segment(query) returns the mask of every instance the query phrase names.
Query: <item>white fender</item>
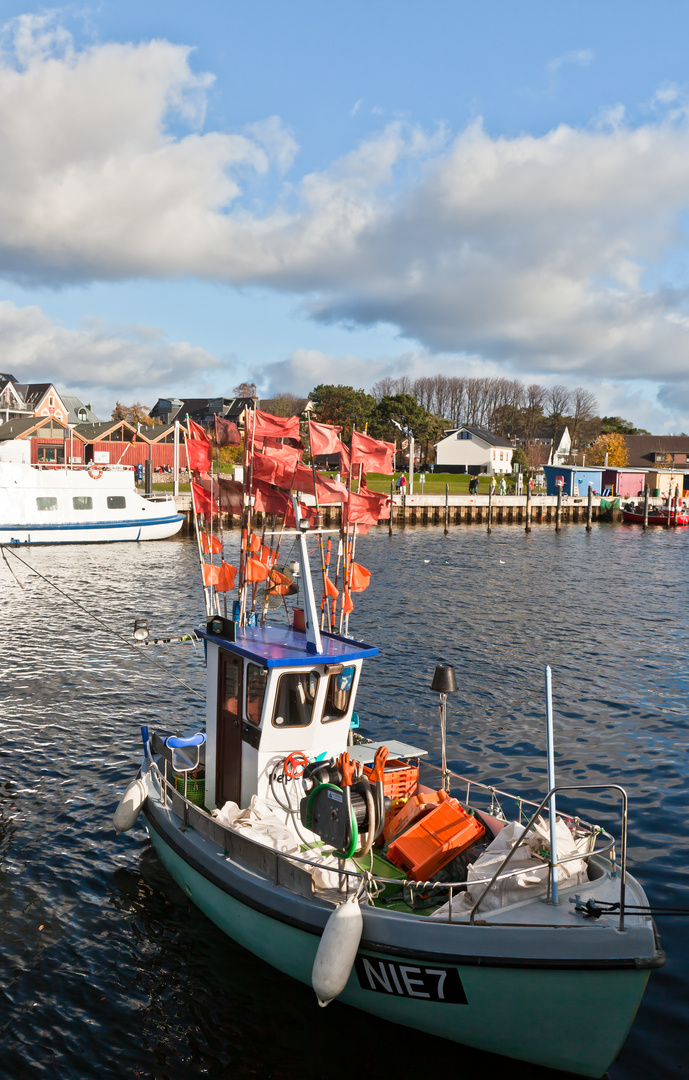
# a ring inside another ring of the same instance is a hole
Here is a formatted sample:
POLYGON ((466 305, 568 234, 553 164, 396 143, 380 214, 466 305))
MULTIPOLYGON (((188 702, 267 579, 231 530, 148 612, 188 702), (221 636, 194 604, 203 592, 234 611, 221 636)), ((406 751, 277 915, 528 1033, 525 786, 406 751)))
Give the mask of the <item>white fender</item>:
POLYGON ((113 824, 118 834, 130 830, 135 823, 148 793, 147 787, 144 777, 135 780, 129 784, 123 795, 113 816, 113 824))
POLYGON ((363 918, 357 896, 355 895, 337 907, 329 917, 317 951, 312 970, 312 983, 320 1006, 324 1007, 341 994, 346 985, 355 960, 363 929, 363 918))

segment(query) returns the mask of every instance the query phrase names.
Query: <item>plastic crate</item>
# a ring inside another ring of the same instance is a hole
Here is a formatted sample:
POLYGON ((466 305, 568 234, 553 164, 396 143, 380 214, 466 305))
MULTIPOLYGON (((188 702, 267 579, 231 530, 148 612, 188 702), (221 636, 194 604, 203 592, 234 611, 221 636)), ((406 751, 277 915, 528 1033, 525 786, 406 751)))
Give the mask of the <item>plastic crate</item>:
POLYGON ((389 842, 404 832, 416 821, 434 808, 441 802, 449 798, 443 790, 438 792, 424 793, 411 796, 385 824, 383 835, 385 842, 389 842))
MULTIPOLYGON (((205 780, 201 779, 195 779, 190 776, 187 782, 187 790, 186 797, 188 801, 197 806, 204 807, 205 799, 205 780)), ((185 790, 185 783, 184 776, 175 776, 175 785, 176 789, 180 795, 184 796, 185 790)))
MULTIPOLYGON (((406 800, 415 792, 418 786, 419 770, 419 765, 411 765, 407 762, 399 759, 391 759, 386 763, 384 775, 384 795, 390 798, 393 804, 406 800)), ((365 765, 362 770, 370 781, 374 766, 365 765)))
POLYGON ((412 825, 409 829, 390 844, 387 850, 387 858, 395 865, 405 870, 412 880, 427 881, 453 858, 470 846, 486 832, 485 827, 475 818, 466 812, 454 798, 447 797, 412 825))

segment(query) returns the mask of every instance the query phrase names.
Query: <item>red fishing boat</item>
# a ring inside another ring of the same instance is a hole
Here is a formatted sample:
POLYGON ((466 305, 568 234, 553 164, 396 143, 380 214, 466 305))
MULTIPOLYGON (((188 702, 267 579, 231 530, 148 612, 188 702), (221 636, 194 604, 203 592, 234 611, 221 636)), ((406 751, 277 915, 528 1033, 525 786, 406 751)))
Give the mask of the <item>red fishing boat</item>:
MULTIPOLYGON (((689 513, 684 505, 680 504, 675 515, 675 507, 673 503, 670 507, 666 505, 649 507, 648 516, 648 524, 666 527, 689 525, 689 513)), ((623 506, 622 510, 623 520, 627 523, 644 524, 644 509, 643 504, 628 503, 623 506)))

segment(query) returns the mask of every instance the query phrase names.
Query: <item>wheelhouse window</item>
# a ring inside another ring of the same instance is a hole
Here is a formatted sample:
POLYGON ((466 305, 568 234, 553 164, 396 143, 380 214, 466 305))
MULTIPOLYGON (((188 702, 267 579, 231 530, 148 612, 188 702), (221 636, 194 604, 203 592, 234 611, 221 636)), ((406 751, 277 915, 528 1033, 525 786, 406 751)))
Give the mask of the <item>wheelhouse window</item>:
POLYGON ((73 508, 76 510, 89 510, 93 509, 93 499, 89 496, 75 496, 72 500, 73 508))
POLYGON ((267 670, 257 664, 249 663, 247 667, 247 691, 246 714, 248 720, 257 726, 260 722, 265 694, 267 678, 267 670))
POLYGON ((324 723, 342 719, 348 712, 354 682, 355 666, 349 666, 344 668, 338 673, 334 673, 329 676, 323 719, 324 723))
POLYGON ((107 496, 107 507, 110 509, 122 509, 126 508, 126 498, 123 496, 107 496))
POLYGON ((272 722, 275 727, 295 727, 307 726, 312 722, 314 705, 318 689, 319 677, 315 671, 306 673, 294 672, 281 675, 278 684, 272 722))
POLYGON ((57 510, 58 507, 57 498, 53 497, 37 497, 36 502, 37 510, 42 511, 50 511, 57 510))

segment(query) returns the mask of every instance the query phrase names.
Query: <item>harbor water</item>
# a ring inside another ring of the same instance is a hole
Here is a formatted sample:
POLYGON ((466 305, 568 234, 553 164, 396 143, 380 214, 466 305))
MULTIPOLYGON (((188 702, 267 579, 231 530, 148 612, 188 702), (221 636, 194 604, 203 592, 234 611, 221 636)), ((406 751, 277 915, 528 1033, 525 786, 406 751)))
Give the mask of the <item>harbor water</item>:
MULTIPOLYGON (((203 649, 184 645, 150 646, 140 655, 112 633, 131 639, 134 618, 147 618, 154 636, 181 634, 202 623, 203 603, 195 542, 181 539, 158 543, 23 549, 0 564, 1 761, 0 794, 1 1072, 8 1079, 188 1080, 195 1077, 348 1080, 361 1069, 386 1075, 457 1076, 497 1068, 519 1079, 563 1076, 400 1029, 341 1006, 318 1007, 314 994, 238 948, 201 915, 168 877, 153 854, 142 824, 117 839, 110 816, 140 759, 140 725, 170 731, 203 725, 203 649), (145 655, 172 669, 187 687, 145 659, 145 655), (34 570, 60 586, 56 593, 34 570)), ((689 906, 688 780, 689 531, 595 524, 592 530, 503 527, 494 530, 432 527, 388 533, 382 528, 359 541, 357 557, 374 575, 369 591, 356 596, 351 632, 382 650, 365 668, 357 704, 363 730, 425 747, 434 763, 440 758, 437 699, 428 688, 436 662, 455 663, 460 691, 448 699, 448 753, 450 769, 535 798, 546 790, 544 666, 552 665, 557 775, 559 783, 621 783, 630 798, 629 865, 655 905, 689 906)), ((632 1031, 609 1075, 614 1080, 686 1076, 689 1015, 689 925, 684 918, 658 918, 667 967, 653 973, 632 1031)), ((584 816, 617 829, 620 809, 612 796, 587 794, 575 801, 584 816)), ((236 531, 227 539, 231 557, 239 538, 236 531)), ((500 1015, 486 1015, 485 1024, 500 1026, 500 1015)))

